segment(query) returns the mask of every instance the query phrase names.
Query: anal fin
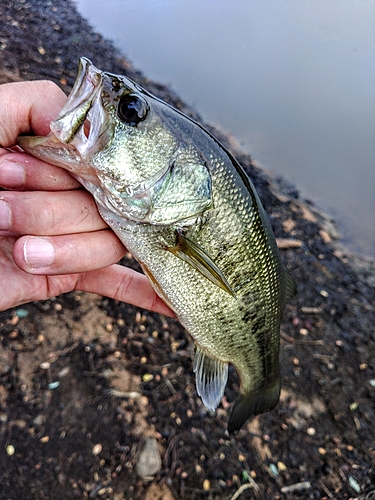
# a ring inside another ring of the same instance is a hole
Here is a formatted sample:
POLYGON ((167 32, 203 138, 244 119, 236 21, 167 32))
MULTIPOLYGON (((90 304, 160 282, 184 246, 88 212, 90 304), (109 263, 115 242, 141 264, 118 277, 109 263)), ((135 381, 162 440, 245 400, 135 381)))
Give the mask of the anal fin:
POLYGON ((209 355, 202 350, 199 345, 196 345, 195 355, 193 369, 196 375, 196 385, 197 391, 203 402, 206 407, 211 410, 215 410, 219 404, 224 393, 228 377, 228 363, 221 361, 214 357, 209 355))

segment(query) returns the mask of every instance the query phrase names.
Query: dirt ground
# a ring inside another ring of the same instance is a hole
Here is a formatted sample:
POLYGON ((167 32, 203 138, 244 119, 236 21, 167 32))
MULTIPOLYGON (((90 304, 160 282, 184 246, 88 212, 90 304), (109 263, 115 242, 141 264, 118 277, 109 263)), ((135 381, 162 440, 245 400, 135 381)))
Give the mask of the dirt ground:
MULTIPOLYGON (((282 249, 282 258, 298 284, 298 294, 288 305, 281 331, 281 361, 283 386, 280 403, 275 410, 251 420, 235 438, 229 438, 226 429, 230 408, 239 387, 236 375, 232 370, 224 399, 215 414, 207 412, 196 393, 192 368, 192 341, 176 321, 99 296, 80 293, 67 294, 45 302, 37 302, 0 313, 0 499, 144 499, 148 500, 207 499, 375 499, 375 296, 375 263, 349 254, 333 238, 337 235, 332 221, 309 202, 301 199, 297 190, 283 179, 272 178, 253 164, 250 157, 241 153, 232 139, 216 129, 215 135, 233 151, 255 183, 282 249)), ((0 7, 0 82, 48 77, 68 91, 75 78, 78 57, 86 55, 101 69, 124 73, 199 121, 199 116, 183 104, 169 89, 148 80, 81 18, 69 0, 2 0, 0 7)), ((0 283, 0 293, 6 293, 6 283, 0 283)), ((138 268, 130 258, 123 263, 138 268)))

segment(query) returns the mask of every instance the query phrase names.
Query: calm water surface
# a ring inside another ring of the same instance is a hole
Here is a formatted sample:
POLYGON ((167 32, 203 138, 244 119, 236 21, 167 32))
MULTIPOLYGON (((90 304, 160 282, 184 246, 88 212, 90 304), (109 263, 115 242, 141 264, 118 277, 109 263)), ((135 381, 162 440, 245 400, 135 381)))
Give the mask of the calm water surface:
POLYGON ((150 78, 168 84, 208 122, 217 123, 226 130, 234 134, 242 145, 262 166, 281 174, 297 186, 305 197, 312 199, 323 209, 335 217, 344 240, 350 249, 375 257, 375 4, 372 0, 313 0, 141 0, 77 0, 78 8, 97 30, 112 40, 129 59, 150 78))

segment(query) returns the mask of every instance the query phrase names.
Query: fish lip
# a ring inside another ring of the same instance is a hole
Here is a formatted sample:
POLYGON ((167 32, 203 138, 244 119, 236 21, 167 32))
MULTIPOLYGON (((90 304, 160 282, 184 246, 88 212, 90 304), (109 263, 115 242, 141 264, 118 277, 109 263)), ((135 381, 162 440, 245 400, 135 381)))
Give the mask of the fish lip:
POLYGON ((88 58, 81 57, 79 61, 77 78, 65 104, 56 119, 51 122, 50 129, 60 142, 65 143, 72 143, 83 157, 88 148, 93 144, 100 134, 104 118, 100 113, 93 112, 94 105, 99 97, 102 86, 103 78, 103 72, 96 68, 88 58), (84 123, 87 119, 90 123, 90 129, 87 136, 85 135, 84 128, 84 123), (97 120, 90 120, 94 115, 97 120))

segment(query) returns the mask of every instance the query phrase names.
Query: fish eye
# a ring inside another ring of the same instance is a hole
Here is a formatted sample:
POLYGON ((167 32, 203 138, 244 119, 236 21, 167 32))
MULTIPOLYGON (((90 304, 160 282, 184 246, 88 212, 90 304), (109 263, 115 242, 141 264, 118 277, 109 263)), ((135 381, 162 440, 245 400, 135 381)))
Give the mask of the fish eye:
POLYGON ((149 108, 147 103, 144 99, 137 95, 133 94, 125 94, 120 98, 117 109, 117 114, 120 120, 132 126, 136 126, 137 124, 145 119, 148 113, 149 108))

